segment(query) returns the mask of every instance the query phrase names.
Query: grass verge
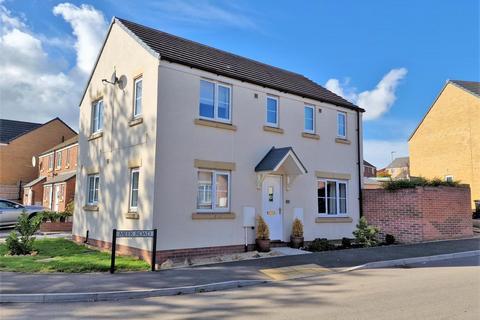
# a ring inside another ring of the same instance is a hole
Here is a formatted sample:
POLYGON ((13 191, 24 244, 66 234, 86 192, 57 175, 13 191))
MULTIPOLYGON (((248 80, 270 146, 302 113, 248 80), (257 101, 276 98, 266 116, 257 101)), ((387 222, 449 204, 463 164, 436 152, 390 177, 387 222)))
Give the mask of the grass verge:
MULTIPOLYGON (((6 255, 8 251, 5 244, 0 244, 0 271, 27 272, 60 272, 73 273, 96 272, 104 272, 109 271, 110 265, 110 254, 89 248, 83 245, 76 244, 72 241, 64 239, 43 239, 34 241, 34 250, 39 253, 35 256, 10 256, 6 255)), ((151 267, 144 261, 134 257, 116 256, 116 271, 147 271, 151 267)))

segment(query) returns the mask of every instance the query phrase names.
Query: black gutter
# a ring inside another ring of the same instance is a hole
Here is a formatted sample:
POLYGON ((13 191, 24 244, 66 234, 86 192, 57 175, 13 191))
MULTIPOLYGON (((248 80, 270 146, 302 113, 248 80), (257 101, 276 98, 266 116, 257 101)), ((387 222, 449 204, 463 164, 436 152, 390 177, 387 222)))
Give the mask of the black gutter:
POLYGON ((359 214, 361 218, 363 215, 363 201, 362 182, 362 169, 361 164, 362 166, 363 162, 361 158, 361 149, 360 145, 361 141, 360 142, 361 137, 360 132, 360 113, 357 109, 357 157, 358 163, 357 161, 358 169, 358 181, 359 199, 358 197, 359 203, 359 214))

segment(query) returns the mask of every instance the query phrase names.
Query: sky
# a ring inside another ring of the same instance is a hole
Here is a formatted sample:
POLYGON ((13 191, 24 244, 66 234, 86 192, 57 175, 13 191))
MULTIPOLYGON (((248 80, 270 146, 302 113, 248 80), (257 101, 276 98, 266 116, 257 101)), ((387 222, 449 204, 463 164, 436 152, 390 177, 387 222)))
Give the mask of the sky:
POLYGON ((225 1, 203 0, 149 1, 106 1, 0 0, 0 118, 39 122, 44 122, 58 116, 78 130, 78 107, 81 96, 113 15, 117 16, 272 65, 302 74, 365 109, 364 120, 364 158, 378 167, 384 167, 395 157, 408 155, 408 139, 448 79, 480 81, 480 0, 360 1, 353 0, 285 1, 225 1))

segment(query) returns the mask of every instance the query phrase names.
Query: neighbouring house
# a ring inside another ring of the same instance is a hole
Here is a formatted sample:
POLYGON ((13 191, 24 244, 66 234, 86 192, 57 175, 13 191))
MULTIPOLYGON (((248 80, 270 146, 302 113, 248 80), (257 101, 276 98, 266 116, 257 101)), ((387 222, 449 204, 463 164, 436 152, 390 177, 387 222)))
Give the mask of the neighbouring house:
POLYGON ((475 200, 480 201, 480 82, 451 80, 446 83, 422 120, 409 139, 409 149, 412 175, 428 178, 440 178, 446 180, 456 180, 470 185, 472 202, 472 208, 475 208, 475 200))
POLYGON ((377 168, 373 165, 367 161, 365 160, 363 160, 364 176, 365 177, 376 177, 377 175, 377 168))
POLYGON ((24 203, 29 204, 36 204, 41 203, 42 206, 50 210, 61 212, 65 210, 67 204, 74 200, 75 190, 78 152, 78 135, 75 136, 43 152, 38 156, 39 160, 38 178, 27 184, 24 189, 24 203))
POLYGON ((389 177, 394 180, 401 179, 409 179, 410 177, 410 170, 409 157, 398 157, 393 160, 382 172, 386 172, 389 177))
POLYGON ((19 201, 23 199, 22 192, 22 188, 26 183, 35 179, 38 177, 38 164, 32 162, 32 158, 36 156, 43 151, 52 147, 59 143, 76 135, 76 132, 59 118, 55 118, 43 124, 4 119, 0 119, 0 198, 4 198, 19 201))
MULTIPOLYGON (((305 241, 320 237, 334 239, 351 236, 361 212, 362 160, 362 109, 343 99, 303 76, 121 19, 114 17, 82 98, 80 108, 79 159, 76 190, 73 239, 84 242, 88 231, 88 243, 107 248, 111 246, 112 229, 158 229, 157 262, 166 258, 242 251, 244 242, 254 244, 255 232, 250 228, 244 228, 244 219, 252 212, 265 218, 270 230, 270 240, 281 242, 289 242, 294 216, 303 220, 305 241)), ((151 249, 150 240, 143 238, 118 238, 118 251, 148 257, 151 249)))

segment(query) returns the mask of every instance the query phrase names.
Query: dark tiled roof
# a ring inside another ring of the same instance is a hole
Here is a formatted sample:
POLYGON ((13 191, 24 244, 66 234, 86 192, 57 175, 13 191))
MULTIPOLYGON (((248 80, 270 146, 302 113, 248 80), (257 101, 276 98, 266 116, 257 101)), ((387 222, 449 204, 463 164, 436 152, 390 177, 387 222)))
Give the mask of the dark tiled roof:
POLYGON ((28 183, 23 186, 26 187, 31 187, 37 184, 38 183, 39 183, 46 179, 46 177, 44 176, 39 176, 39 177, 28 183))
POLYGON ((399 168, 408 167, 409 165, 409 157, 400 157, 395 159, 385 168, 399 168))
POLYGON ((55 176, 51 179, 46 181, 44 184, 45 185, 57 183, 64 182, 76 176, 76 171, 74 171, 72 172, 59 174, 55 176))
POLYGON ((366 166, 374 167, 375 169, 375 166, 367 161, 365 160, 363 160, 363 165, 366 166))
POLYGON ((123 19, 115 18, 151 49, 160 55, 160 59, 181 64, 239 80, 263 86, 308 98, 341 106, 355 110, 365 111, 348 101, 317 84, 304 76, 230 53, 176 36, 123 19))
POLYGON ((301 165, 305 172, 307 172, 305 167, 295 153, 292 147, 288 147, 278 148, 272 147, 269 151, 264 157, 257 165, 255 168, 255 172, 269 171, 273 171, 286 155, 291 151, 301 165))
POLYGON ((43 125, 39 123, 35 123, 20 121, 4 119, 0 119, 0 143, 8 143, 14 139, 41 126, 43 125))
POLYGON ((61 143, 41 153, 39 156, 41 156, 43 155, 62 148, 76 143, 78 142, 78 134, 73 137, 69 139, 68 139, 61 143))
POLYGON ((454 80, 450 80, 450 82, 451 82, 474 94, 478 96, 480 96, 480 82, 468 81, 454 80))

